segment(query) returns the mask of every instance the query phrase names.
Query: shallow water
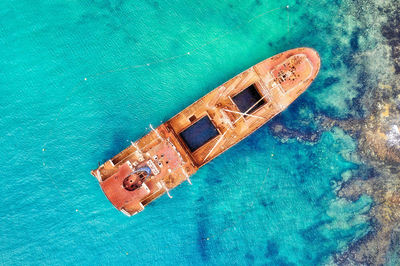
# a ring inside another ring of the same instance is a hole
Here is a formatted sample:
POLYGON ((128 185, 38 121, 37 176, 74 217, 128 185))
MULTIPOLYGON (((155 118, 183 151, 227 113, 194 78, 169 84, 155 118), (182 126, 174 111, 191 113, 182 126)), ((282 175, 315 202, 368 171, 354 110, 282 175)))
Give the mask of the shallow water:
POLYGON ((274 119, 299 132, 307 133, 318 130, 317 113, 340 118, 362 114, 352 102, 361 86, 359 76, 362 66, 355 65, 348 59, 352 52, 374 48, 373 26, 369 34, 357 34, 367 25, 357 20, 355 3, 344 1, 175 1, 65 1, 53 0, 34 2, 26 1, 4 1, 0 3, 0 91, 0 142, 1 146, 0 191, 3 197, 0 212, 0 259, 2 264, 94 264, 211 264, 244 264, 297 265, 330 263, 332 255, 343 250, 371 229, 366 215, 373 201, 365 195, 353 203, 336 197, 335 189, 344 172, 360 167, 347 159, 357 149, 354 140, 338 129, 323 133, 315 144, 294 140, 282 141, 266 126, 203 168, 192 178, 193 186, 184 184, 172 191, 173 199, 164 196, 146 208, 144 212, 130 219, 114 209, 101 190, 96 179, 90 176, 89 171, 149 131, 148 124, 158 125, 215 87, 252 65, 281 51, 301 46, 313 46, 320 54, 323 62, 320 74, 309 90, 282 114, 274 119))

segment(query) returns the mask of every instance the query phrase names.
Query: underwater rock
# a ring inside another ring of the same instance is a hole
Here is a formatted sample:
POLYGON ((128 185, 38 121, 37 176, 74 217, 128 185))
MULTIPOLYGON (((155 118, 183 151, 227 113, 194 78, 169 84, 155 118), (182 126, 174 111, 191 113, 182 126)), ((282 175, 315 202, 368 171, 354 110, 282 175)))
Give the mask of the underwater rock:
POLYGON ((379 107, 368 118, 364 119, 334 120, 327 117, 320 117, 321 123, 327 130, 334 126, 338 126, 344 130, 349 134, 358 140, 360 155, 367 161, 378 165, 382 163, 392 165, 396 165, 400 164, 400 112, 396 107, 398 103, 387 103, 378 104, 379 107))
POLYGON ((283 124, 277 121, 274 121, 269 124, 269 130, 270 128, 272 134, 277 137, 282 141, 286 141, 290 139, 296 139, 299 141, 313 143, 317 142, 320 138, 322 133, 323 132, 319 130, 314 132, 306 133, 301 132, 287 127, 283 124))
MULTIPOLYGON (((333 127, 340 127, 357 141, 360 167, 359 171, 354 171, 352 176, 342 183, 337 191, 338 196, 354 201, 364 194, 368 195, 375 201, 368 214, 371 222, 371 230, 364 237, 354 242, 341 253, 334 255, 334 263, 341 265, 382 265, 386 264, 399 265, 400 252, 399 247, 400 234, 399 230, 400 220, 400 14, 400 2, 390 1, 380 2, 381 4, 366 1, 358 3, 362 6, 368 6, 370 10, 374 9, 387 18, 380 28, 383 39, 375 48, 354 53, 353 58, 356 64, 364 67, 364 73, 359 73, 362 86, 359 90, 360 94, 353 104, 359 113, 343 120, 331 118, 322 114, 318 117, 320 124, 325 130, 329 130, 333 127)), ((354 12, 359 20, 366 20, 366 16, 361 12, 354 12)))
MULTIPOLYGON (((372 90, 372 95, 365 96, 361 101, 364 107, 368 109, 368 116, 363 119, 334 120, 328 117, 320 117, 321 125, 327 130, 335 126, 340 127, 358 141, 358 151, 362 163, 373 169, 371 176, 355 176, 348 181, 343 183, 338 192, 338 196, 354 201, 364 194, 370 195, 374 199, 374 204, 369 213, 372 223, 372 230, 365 237, 354 243, 342 254, 335 255, 335 262, 339 264, 351 264, 355 263, 381 265, 386 262, 388 251, 393 249, 393 245, 398 245, 398 242, 391 241, 393 233, 400 223, 400 134, 399 130, 400 122, 399 98, 400 86, 394 82, 390 85, 379 85, 378 89, 372 90), (375 100, 375 104, 367 105, 371 99, 375 100), (389 93, 390 97, 386 97, 389 93)), ((400 80, 400 76, 396 78, 400 80)))
POLYGON ((400 74, 400 31, 399 24, 400 26, 400 15, 398 11, 400 7, 400 5, 398 2, 394 2, 391 6, 383 10, 389 18, 386 24, 382 28, 382 34, 388 41, 392 49, 391 50, 396 74, 400 74))

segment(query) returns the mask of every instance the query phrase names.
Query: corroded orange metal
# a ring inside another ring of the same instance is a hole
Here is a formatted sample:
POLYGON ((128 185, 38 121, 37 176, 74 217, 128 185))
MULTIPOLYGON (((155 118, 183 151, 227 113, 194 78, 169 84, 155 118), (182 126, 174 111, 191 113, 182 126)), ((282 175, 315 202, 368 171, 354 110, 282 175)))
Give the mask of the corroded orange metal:
POLYGON ((163 124, 149 133, 91 172, 98 180, 105 194, 115 207, 128 215, 133 215, 143 210, 144 206, 165 193, 174 188, 184 181, 190 181, 189 177, 195 173, 198 169, 252 133, 282 111, 307 89, 318 73, 320 66, 320 59, 316 51, 310 48, 298 48, 278 54, 259 63, 241 73, 204 96, 163 124), (217 130, 219 134, 194 151, 191 151, 178 134, 205 116, 208 116, 217 130), (255 87, 263 101, 263 105, 250 113, 242 113, 231 98, 252 85, 255 87), (145 165, 152 169, 152 175, 137 189, 130 191, 124 188, 124 180, 140 165, 145 165))

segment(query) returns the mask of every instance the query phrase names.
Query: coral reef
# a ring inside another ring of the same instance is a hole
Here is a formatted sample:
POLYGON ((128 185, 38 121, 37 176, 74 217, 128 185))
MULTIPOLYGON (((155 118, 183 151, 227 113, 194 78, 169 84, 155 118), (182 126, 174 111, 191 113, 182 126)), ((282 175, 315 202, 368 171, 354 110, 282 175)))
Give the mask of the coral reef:
POLYGON ((382 265, 387 263, 396 264, 400 255, 398 245, 400 222, 400 76, 400 17, 398 11, 400 7, 400 3, 394 1, 377 9, 386 14, 387 20, 381 27, 381 34, 387 39, 373 50, 364 52, 363 56, 355 57, 355 62, 364 65, 369 80, 363 83, 370 88, 362 90, 357 102, 364 114, 359 118, 350 118, 346 120, 339 120, 321 116, 321 124, 327 129, 337 125, 358 140, 358 151, 362 165, 368 168, 368 171, 359 171, 357 175, 342 184, 337 195, 352 200, 357 200, 363 193, 373 197, 374 204, 369 213, 372 223, 372 229, 365 237, 354 243, 344 252, 335 256, 335 263, 345 265, 354 264, 382 265))
MULTIPOLYGON (((359 241, 352 244, 347 251, 335 257, 338 264, 359 263, 364 263, 376 265, 381 265, 386 262, 388 251, 393 249, 399 242, 393 241, 392 234, 398 230, 400 223, 400 134, 396 128, 400 125, 400 112, 398 102, 392 103, 379 103, 375 105, 377 109, 372 111, 370 116, 365 119, 333 120, 326 117, 322 117, 322 123, 326 129, 334 126, 338 126, 353 136, 358 140, 358 148, 361 161, 366 166, 372 168, 368 171, 363 173, 359 171, 358 175, 345 182, 338 191, 338 196, 353 200, 357 200, 361 195, 366 194, 372 197, 374 201, 374 205, 371 209, 369 214, 372 219, 373 229, 368 235, 359 241)), ((375 99, 379 99, 381 95, 378 92, 375 99)))
POLYGON ((356 200, 363 194, 370 195, 374 201, 374 205, 371 209, 369 214, 371 218, 373 228, 368 235, 353 244, 343 253, 335 256, 335 262, 339 264, 365 264, 380 265, 393 262, 393 256, 389 256, 389 253, 399 258, 400 252, 396 247, 398 243, 398 233, 400 226, 400 81, 400 36, 399 32, 400 18, 395 10, 399 10, 400 3, 393 3, 382 10, 388 14, 388 22, 382 26, 382 35, 387 38, 387 45, 383 45, 358 61, 364 65, 369 76, 369 83, 370 89, 363 91, 357 102, 365 114, 360 118, 350 118, 346 120, 339 120, 321 116, 321 123, 326 130, 337 125, 358 140, 358 151, 362 165, 370 169, 366 172, 359 171, 358 175, 343 183, 338 191, 338 196, 352 200, 356 200), (370 63, 375 59, 379 59, 387 65, 382 67, 370 63))
POLYGON ((309 133, 304 133, 290 128, 286 126, 279 120, 275 120, 269 124, 269 128, 272 134, 280 139, 280 141, 284 142, 290 139, 296 139, 299 141, 309 142, 312 143, 318 141, 320 138, 322 131, 318 131, 309 133))
POLYGON ((368 1, 357 1, 357 10, 350 11, 359 23, 360 28, 369 29, 361 33, 358 30, 356 36, 362 36, 366 40, 375 40, 375 44, 360 49, 356 38, 351 42, 353 50, 346 58, 349 70, 358 72, 357 96, 348 104, 351 109, 348 117, 344 119, 329 117, 326 113, 319 112, 317 119, 322 127, 314 133, 305 134, 294 129, 290 129, 280 122, 275 120, 270 126, 271 133, 285 141, 291 137, 301 141, 312 142, 318 141, 321 131, 330 130, 334 127, 340 127, 357 141, 358 147, 357 156, 350 155, 345 158, 352 160, 361 166, 357 171, 351 171, 352 176, 339 184, 336 190, 338 196, 354 201, 358 200, 362 195, 368 195, 373 199, 374 203, 368 214, 371 222, 371 230, 366 236, 352 243, 341 253, 334 255, 333 261, 340 265, 376 265, 391 264, 395 265, 400 263, 400 251, 399 247, 400 231, 400 12, 400 2, 392 1, 380 1, 376 2, 368 1))

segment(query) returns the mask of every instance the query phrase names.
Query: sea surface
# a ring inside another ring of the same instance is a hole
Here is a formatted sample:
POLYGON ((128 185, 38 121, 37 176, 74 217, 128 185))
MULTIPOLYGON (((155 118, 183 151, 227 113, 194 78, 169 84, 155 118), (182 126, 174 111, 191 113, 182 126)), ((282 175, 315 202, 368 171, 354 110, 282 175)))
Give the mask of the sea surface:
POLYGON ((352 159, 357 155, 357 141, 339 128, 321 130, 317 117, 321 115, 341 119, 362 114, 355 100, 364 84, 358 75, 366 70, 351 59, 351 54, 377 48, 382 38, 377 27, 386 20, 383 13, 374 14, 359 1, 323 0, 250 1, 238 0, 167 1, 79 0, 9 0, 0 2, 0 62, 0 192, 1 196, 0 221, 0 265, 119 264, 150 265, 318 265, 335 263, 334 258, 371 231, 371 219, 367 214, 374 202, 371 197, 364 195, 353 201, 340 198, 335 194, 339 184, 360 167, 360 162, 352 159), (198 171, 192 178, 192 186, 186 183, 171 191, 172 199, 164 196, 146 207, 145 211, 130 219, 117 211, 103 194, 96 179, 90 175, 90 171, 148 132, 150 124, 157 126, 217 86, 256 63, 282 51, 302 46, 314 47, 321 55, 322 65, 318 78, 296 102, 270 123, 285 126, 290 135, 283 136, 267 125, 198 171), (300 137, 316 134, 316 138, 300 137))

